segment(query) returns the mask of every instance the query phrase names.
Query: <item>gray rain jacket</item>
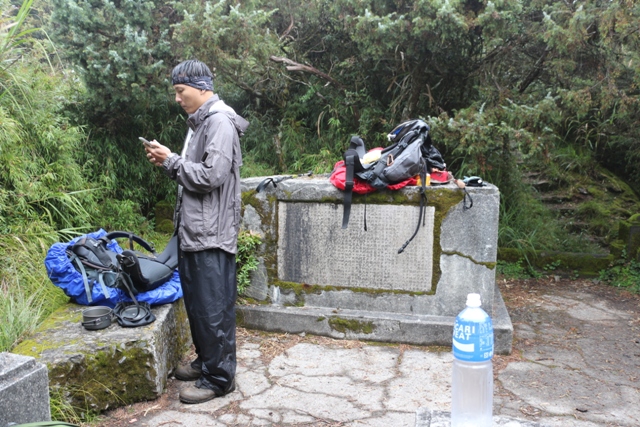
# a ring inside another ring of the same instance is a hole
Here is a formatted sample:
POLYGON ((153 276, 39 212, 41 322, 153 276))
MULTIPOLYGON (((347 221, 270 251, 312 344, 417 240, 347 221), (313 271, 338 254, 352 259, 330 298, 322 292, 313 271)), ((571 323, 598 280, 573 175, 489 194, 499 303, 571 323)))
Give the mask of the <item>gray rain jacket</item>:
POLYGON ((186 252, 192 252, 216 248, 235 254, 237 250, 237 238, 240 225, 240 216, 241 202, 239 169, 242 164, 242 159, 239 138, 250 124, 214 94, 194 113, 189 116, 187 121, 189 128, 182 154, 170 157, 165 168, 166 173, 180 185, 175 217, 180 222, 176 225, 181 249, 186 252))

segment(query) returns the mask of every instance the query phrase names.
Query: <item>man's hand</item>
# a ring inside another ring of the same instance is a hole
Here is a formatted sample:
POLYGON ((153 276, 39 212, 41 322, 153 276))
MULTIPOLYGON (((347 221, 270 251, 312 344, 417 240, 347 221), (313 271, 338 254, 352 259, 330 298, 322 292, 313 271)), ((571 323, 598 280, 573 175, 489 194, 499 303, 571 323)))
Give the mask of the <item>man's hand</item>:
POLYGON ((167 147, 159 143, 155 140, 151 141, 151 146, 145 146, 145 152, 146 150, 148 160, 152 163, 157 166, 162 166, 163 161, 171 154, 171 150, 167 147))

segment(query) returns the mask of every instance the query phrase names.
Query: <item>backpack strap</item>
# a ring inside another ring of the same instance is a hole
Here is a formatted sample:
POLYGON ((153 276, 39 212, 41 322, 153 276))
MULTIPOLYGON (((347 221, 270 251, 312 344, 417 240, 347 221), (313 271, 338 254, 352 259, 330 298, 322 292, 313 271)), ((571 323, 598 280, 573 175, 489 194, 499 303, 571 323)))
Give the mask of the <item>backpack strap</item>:
POLYGON ((344 194, 343 203, 343 213, 342 230, 347 228, 350 216, 350 212, 352 201, 352 196, 354 184, 354 179, 355 157, 357 157, 357 153, 355 151, 351 152, 353 150, 348 150, 345 154, 345 158, 346 174, 344 194))
POLYGON ((109 292, 107 288, 108 288, 104 279, 105 274, 119 274, 112 271, 102 271, 98 273, 98 282, 101 287, 103 294, 107 300, 108 299, 110 298, 109 292))
POLYGON ((359 136, 354 135, 351 139, 349 147, 343 156, 346 168, 346 174, 343 204, 343 217, 342 228, 346 229, 349 221, 354 183, 354 177, 356 172, 361 172, 367 168, 361 163, 361 159, 366 153, 364 142, 359 136))
POLYGON ((406 142, 402 145, 402 141, 393 144, 387 147, 382 150, 380 159, 376 162, 373 168, 373 173, 375 177, 382 178, 382 172, 388 165, 388 160, 392 161, 401 150, 407 145, 406 142))
POLYGON ((150 243, 138 236, 134 234, 129 232, 119 231, 113 231, 100 238, 100 239, 105 241, 105 244, 109 242, 110 240, 120 238, 128 238, 129 242, 129 246, 132 251, 133 249, 133 242, 137 243, 145 249, 155 255, 156 254, 154 246, 150 243))
POLYGON ((82 276, 83 282, 84 282, 85 292, 87 296, 87 300, 90 305, 93 301, 91 288, 89 285, 88 278, 84 266, 75 253, 71 251, 67 251, 67 255, 69 256, 71 263, 75 263, 82 276))
MULTIPOLYGON (((272 184, 274 188, 276 188, 278 183, 287 179, 291 179, 295 177, 292 175, 286 175, 284 176, 280 176, 275 178, 273 177, 269 177, 262 180, 256 188, 256 192, 258 193, 262 191, 266 188, 267 188, 269 184, 272 184)), ((302 175, 297 175, 300 176, 302 175)))
POLYGON ((424 211, 427 203, 426 190, 426 163, 425 163, 420 174, 421 181, 421 185, 419 190, 420 194, 420 208, 417 226, 413 234, 403 245, 398 251, 398 254, 402 253, 408 245, 414 238, 417 234, 419 230, 421 221, 425 226, 426 216, 424 211))
MULTIPOLYGON (((74 252, 67 250, 67 254, 71 263, 76 265, 78 270, 81 274, 83 281, 88 304, 90 304, 93 302, 92 293, 92 287, 89 283, 89 279, 84 265, 78 256, 74 252)), ((104 275, 107 271, 98 271, 98 279, 97 281, 101 287, 102 292, 106 299, 109 299, 110 295, 106 285, 104 281, 104 275)))
POLYGON ((135 305, 140 305, 135 297, 136 291, 135 292, 135 287, 129 275, 127 274, 122 274, 121 277, 122 278, 121 282, 125 289, 125 290, 130 298, 131 298, 135 305))
POLYGON ((472 208, 473 206, 473 200, 470 195, 467 191, 466 188, 463 188, 464 193, 463 204, 463 211, 465 211, 472 208), (468 206, 467 204, 467 197, 469 201, 469 202, 468 206))

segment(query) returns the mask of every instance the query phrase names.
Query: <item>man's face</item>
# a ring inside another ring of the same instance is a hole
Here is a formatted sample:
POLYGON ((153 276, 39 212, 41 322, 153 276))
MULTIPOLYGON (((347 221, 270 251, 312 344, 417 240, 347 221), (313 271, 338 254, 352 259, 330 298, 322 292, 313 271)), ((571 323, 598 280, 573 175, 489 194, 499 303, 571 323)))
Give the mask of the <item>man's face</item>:
POLYGON ((175 100, 188 114, 192 114, 210 97, 210 93, 206 91, 197 89, 191 86, 180 84, 174 85, 175 94, 175 100))

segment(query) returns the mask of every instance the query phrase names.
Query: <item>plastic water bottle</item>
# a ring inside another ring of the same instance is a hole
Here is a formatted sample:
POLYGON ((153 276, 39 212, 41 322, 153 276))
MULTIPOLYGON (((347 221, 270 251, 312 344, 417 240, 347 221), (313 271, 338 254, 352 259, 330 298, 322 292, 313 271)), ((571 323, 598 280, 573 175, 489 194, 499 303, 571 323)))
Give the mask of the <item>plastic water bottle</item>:
POLYGON ((473 293, 467 296, 466 308, 456 317, 453 335, 453 353, 454 357, 452 381, 452 396, 451 427, 492 427, 493 387, 493 372, 492 361, 494 346, 493 328, 491 319, 481 307, 480 295, 473 293))

